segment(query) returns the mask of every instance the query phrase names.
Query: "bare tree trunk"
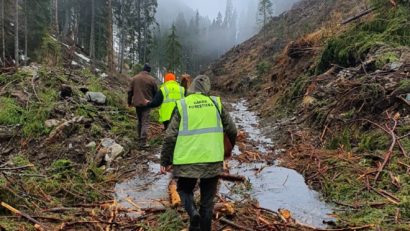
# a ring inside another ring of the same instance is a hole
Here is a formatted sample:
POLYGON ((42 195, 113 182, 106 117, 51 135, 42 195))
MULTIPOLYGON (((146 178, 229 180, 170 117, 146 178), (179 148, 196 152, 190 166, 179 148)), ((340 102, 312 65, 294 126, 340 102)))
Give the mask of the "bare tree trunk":
POLYGON ((18 21, 19 17, 18 9, 19 7, 18 0, 15 0, 15 58, 15 64, 17 68, 19 65, 19 19, 18 21))
POLYGON ((108 45, 107 49, 108 59, 107 58, 108 64, 108 68, 109 72, 114 72, 115 70, 114 58, 113 41, 113 31, 112 8, 112 0, 108 0, 107 9, 108 7, 108 22, 107 29, 108 45))
POLYGON ((147 55, 147 42, 148 38, 147 40, 148 33, 147 28, 147 24, 145 21, 144 26, 144 36, 143 51, 143 63, 146 63, 147 59, 146 57, 147 55))
POLYGON ((59 28, 58 13, 58 0, 54 0, 54 27, 56 37, 58 37, 59 33, 59 28))
POLYGON ((121 22, 119 27, 120 33, 120 39, 119 43, 120 47, 118 59, 119 68, 119 72, 122 73, 123 71, 124 52, 125 48, 125 19, 126 21, 123 11, 123 6, 124 8, 123 2, 124 1, 120 0, 120 20, 121 22))
POLYGON ((70 9, 65 9, 64 13, 65 17, 64 23, 61 34, 62 33, 63 40, 64 42, 67 38, 68 40, 67 35, 69 34, 70 26, 72 22, 72 10, 70 9))
POLYGON ((119 72, 122 73, 123 71, 124 58, 125 42, 124 40, 125 34, 124 30, 121 31, 120 46, 120 52, 119 63, 120 67, 119 68, 119 72))
POLYGON ((92 66, 94 66, 95 60, 95 0, 91 0, 91 24, 90 41, 90 52, 89 50, 92 66))
POLYGON ((5 0, 2 0, 1 3, 2 3, 1 10, 1 15, 2 13, 1 19, 2 41, 2 62, 4 67, 6 64, 6 56, 5 35, 5 0))
POLYGON ((137 43, 138 57, 138 62, 141 63, 142 53, 142 41, 141 43, 142 38, 142 34, 141 13, 142 9, 141 8, 141 1, 143 0, 137 0, 137 30, 138 34, 137 41, 138 39, 137 43))
POLYGON ((27 0, 24 0, 24 9, 25 13, 24 18, 25 23, 24 40, 25 40, 24 47, 24 65, 27 65, 28 57, 28 17, 29 11, 27 7, 27 0))

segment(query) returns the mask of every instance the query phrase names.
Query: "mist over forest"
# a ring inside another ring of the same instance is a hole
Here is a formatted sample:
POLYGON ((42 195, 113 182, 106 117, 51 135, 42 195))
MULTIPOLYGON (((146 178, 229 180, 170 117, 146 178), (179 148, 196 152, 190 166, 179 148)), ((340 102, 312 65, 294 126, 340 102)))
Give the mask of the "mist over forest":
POLYGON ((198 74, 228 50, 248 39, 261 30, 264 24, 268 24, 273 16, 278 15, 292 7, 297 0, 283 0, 277 1, 257 0, 210 0, 206 1, 192 0, 92 0, 88 1, 72 0, 50 0, 28 1, 18 0, 14 1, 4 0, 2 7, 3 14, 1 19, 3 27, 1 35, 2 39, 2 55, 1 60, 3 65, 44 59, 44 55, 39 52, 41 47, 53 47, 52 40, 62 42, 65 46, 82 53, 91 59, 93 66, 104 63, 108 63, 109 70, 114 70, 126 74, 135 74, 140 70, 144 63, 150 63, 155 71, 155 75, 159 78, 168 70, 178 74, 187 73, 193 75, 198 74))
MULTIPOLYGON (((259 1, 249 0, 214 0, 206 1, 178 0, 159 0, 156 16, 155 16, 157 23, 155 35, 155 42, 157 50, 153 49, 153 54, 155 62, 153 66, 160 67, 164 67, 167 59, 161 55, 166 46, 166 38, 169 34, 173 25, 175 25, 175 32, 181 47, 181 67, 177 72, 186 72, 192 74, 198 74, 201 70, 228 50, 253 36, 262 28, 262 24, 258 8, 259 1)), ((276 16, 291 8, 294 3, 299 0, 280 0, 273 3, 272 11, 270 16, 276 16)))

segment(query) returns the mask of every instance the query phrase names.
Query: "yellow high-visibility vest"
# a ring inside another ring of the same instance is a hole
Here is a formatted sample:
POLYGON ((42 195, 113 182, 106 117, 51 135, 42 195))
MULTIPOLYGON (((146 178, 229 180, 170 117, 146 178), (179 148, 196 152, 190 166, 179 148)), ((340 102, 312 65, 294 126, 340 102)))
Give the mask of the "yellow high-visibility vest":
POLYGON ((220 113, 222 110, 222 105, 220 97, 209 97, 198 93, 190 95, 184 99, 177 101, 177 107, 181 118, 178 136, 173 157, 173 164, 178 165, 222 162, 224 159, 224 142, 223 127, 220 113))
POLYGON ((162 93, 163 97, 163 102, 160 107, 159 112, 159 120, 161 123, 167 121, 171 120, 172 113, 175 108, 176 104, 175 105, 176 100, 178 100, 184 98, 185 93, 185 89, 179 85, 176 81, 168 81, 162 85, 160 89, 162 93))

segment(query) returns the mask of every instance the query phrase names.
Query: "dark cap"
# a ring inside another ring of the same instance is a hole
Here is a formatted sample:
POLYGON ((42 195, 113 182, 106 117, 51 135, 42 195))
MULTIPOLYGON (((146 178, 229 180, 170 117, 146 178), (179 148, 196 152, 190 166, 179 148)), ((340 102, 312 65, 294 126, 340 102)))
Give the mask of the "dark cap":
POLYGON ((147 62, 145 65, 144 63, 143 71, 150 72, 151 72, 151 67, 147 62))

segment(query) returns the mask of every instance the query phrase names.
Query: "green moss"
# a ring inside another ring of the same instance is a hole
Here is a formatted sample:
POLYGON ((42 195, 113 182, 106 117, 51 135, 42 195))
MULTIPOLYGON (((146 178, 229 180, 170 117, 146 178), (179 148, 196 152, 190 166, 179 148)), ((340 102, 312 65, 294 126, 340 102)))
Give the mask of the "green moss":
POLYGON ((24 79, 28 77, 28 74, 24 72, 18 71, 12 75, 2 74, 0 74, 0 85, 5 85, 13 81, 16 82, 20 82, 24 80, 24 79))
POLYGON ((27 158, 26 156, 21 155, 17 155, 15 156, 11 159, 11 161, 12 163, 17 166, 25 166, 30 164, 30 162, 27 158))
POLYGON ((120 110, 127 110, 127 106, 126 97, 122 94, 121 93, 110 90, 111 91, 106 90, 102 92, 107 96, 107 105, 110 106, 118 108, 120 110))
POLYGON ((20 107, 14 99, 4 97, 0 97, 0 109, 1 107, 0 114, 0 125, 15 125, 21 123, 22 115, 24 111, 24 109, 20 107))
POLYGON ((19 231, 23 230, 30 231, 34 231, 36 230, 33 225, 26 221, 19 220, 15 219, 15 220, 8 218, 2 218, 0 215, 0 228, 2 227, 5 229, 3 230, 12 231, 19 231))
POLYGON ((90 91, 95 92, 101 92, 103 91, 103 87, 100 81, 97 77, 93 77, 88 80, 88 87, 90 91))
POLYGON ((120 113, 116 113, 118 114, 112 115, 113 123, 112 129, 111 132, 119 136, 131 137, 135 136, 136 132, 136 122, 133 120, 129 118, 127 114, 120 113))
POLYGON ((20 106, 19 106, 15 100, 10 98, 0 97, 0 104, 2 108, 0 111, 0 125, 9 125, 22 124, 22 129, 24 137, 32 137, 45 134, 49 132, 49 129, 45 128, 44 122, 48 117, 58 97, 57 91, 53 89, 46 88, 45 90, 38 92, 38 96, 41 102, 37 102, 31 103, 27 109, 24 109, 20 106))
POLYGON ((399 59, 400 59, 396 53, 392 52, 388 52, 384 54, 378 57, 377 56, 376 63, 376 67, 380 69, 384 67, 386 64, 399 61, 399 59))
POLYGON ((333 137, 328 143, 327 142, 326 148, 331 150, 335 150, 339 148, 343 147, 344 150, 350 151, 352 147, 351 142, 351 133, 350 129, 344 129, 342 133, 333 137))
MULTIPOLYGON (((393 10, 391 7, 381 9, 373 20, 355 25, 347 32, 335 38, 329 40, 323 52, 316 70, 317 73, 322 73, 329 69, 332 64, 337 64, 344 67, 348 67, 355 66, 365 59, 366 55, 373 49, 383 46, 397 47, 400 46, 410 46, 410 26, 408 22, 410 19, 410 8, 402 5, 393 10)), ((386 61, 388 60, 379 60, 379 64, 386 61)))
POLYGON ((361 135, 360 140, 358 145, 359 149, 359 151, 369 151, 382 150, 386 150, 388 147, 390 143, 389 137, 381 131, 377 130, 372 131, 366 132, 361 135))
MULTIPOLYGON (((33 104, 26 110, 24 114, 23 131, 23 135, 26 137, 34 137, 42 135, 47 134, 49 133, 50 129, 45 127, 45 122, 48 118, 50 114, 53 107, 53 105, 48 105, 46 106, 42 104, 33 104)), ((45 99, 48 100, 52 100, 50 99, 45 99)))

